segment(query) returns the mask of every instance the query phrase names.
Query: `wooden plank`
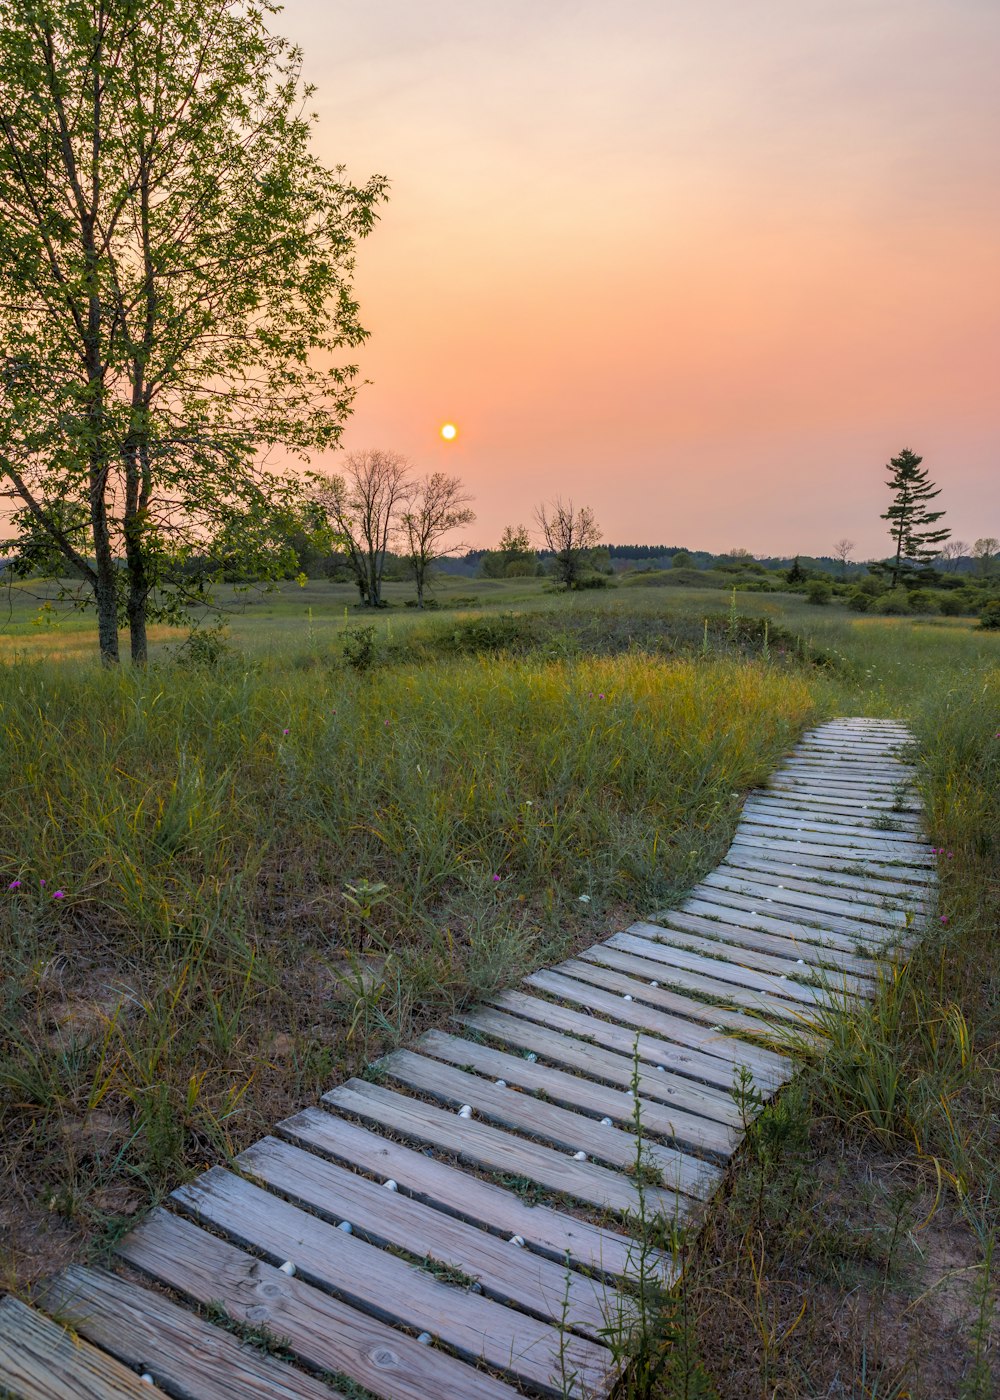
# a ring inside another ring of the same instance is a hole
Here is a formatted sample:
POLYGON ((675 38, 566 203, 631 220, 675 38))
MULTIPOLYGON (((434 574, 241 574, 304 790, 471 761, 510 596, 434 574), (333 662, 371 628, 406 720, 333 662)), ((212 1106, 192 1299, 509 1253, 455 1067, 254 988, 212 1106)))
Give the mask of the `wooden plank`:
POLYGON ((407 1195, 402 1188, 391 1192, 381 1184, 276 1137, 265 1137, 235 1159, 240 1169, 299 1205, 337 1223, 346 1219, 371 1242, 405 1249, 412 1255, 433 1259, 477 1281, 484 1296, 517 1306, 557 1325, 565 1317, 569 1326, 596 1341, 613 1320, 631 1312, 633 1304, 613 1287, 528 1250, 511 1247, 508 1240, 407 1195))
MULTIPOLYGON (((256 1349, 158 1293, 139 1287, 109 1272, 73 1266, 45 1285, 40 1298, 46 1308, 72 1324, 79 1333, 137 1371, 148 1372, 174 1395, 195 1396, 200 1400, 341 1400, 343 1396, 316 1378, 256 1349)), ((145 1384, 142 1393, 147 1397, 160 1393, 145 1384)))
MULTIPOLYGON (((599 946, 581 953, 580 958, 557 966, 554 970, 629 997, 634 1001, 658 1008, 662 997, 674 995, 677 988, 710 999, 702 1003, 710 1008, 716 1005, 731 1005, 758 1019, 751 1036, 773 1037, 779 1024, 800 1024, 807 1013, 803 1003, 792 1000, 780 1001, 766 993, 753 990, 741 990, 737 983, 691 973, 673 962, 644 965, 613 949, 603 952, 599 946), (667 984, 654 988, 651 984, 654 980, 667 984)), ((697 1019, 706 1024, 719 1024, 704 1016, 697 1019)))
POLYGON ((715 885, 706 885, 700 887, 697 897, 687 901, 681 906, 684 911, 711 915, 712 911, 723 907, 755 917, 763 910, 798 927, 814 926, 824 934, 837 933, 850 939, 854 944, 877 949, 905 941, 907 936, 901 927, 889 925, 876 925, 869 922, 821 914, 818 910, 789 906, 771 897, 749 898, 715 885))
POLYGON ((781 860, 797 861, 803 855, 841 864, 864 866, 868 874, 886 875, 890 878, 908 878, 908 871, 931 870, 934 857, 912 855, 904 859, 899 856, 887 856, 882 853, 868 852, 857 847, 834 846, 805 841, 777 839, 772 835, 740 825, 736 833, 731 850, 749 847, 766 851, 781 860))
POLYGON ((580 961, 556 969, 596 987, 630 997, 633 1002, 656 1008, 664 987, 651 987, 653 980, 677 986, 689 986, 698 979, 718 989, 699 993, 714 999, 703 1004, 713 1007, 732 1003, 758 1019, 748 1044, 784 1042, 787 1048, 801 1039, 803 1046, 813 1043, 813 1030, 818 1002, 780 999, 766 993, 748 990, 742 992, 736 983, 696 978, 695 974, 674 970, 672 961, 660 962, 609 949, 605 950, 600 946, 580 954, 580 961))
POLYGON ((844 936, 829 928, 820 929, 807 922, 794 919, 787 914, 765 914, 749 908, 749 902, 731 904, 720 899, 687 899, 679 912, 725 924, 731 924, 793 937, 825 943, 830 946, 877 956, 887 947, 893 947, 906 941, 888 936, 882 939, 861 935, 844 936))
POLYGON ((923 821, 887 806, 877 809, 861 803, 834 805, 812 797, 800 797, 790 793, 773 794, 767 789, 746 800, 743 813, 783 815, 791 819, 805 818, 824 826, 836 827, 846 824, 874 832, 888 834, 894 830, 898 833, 907 833, 922 840, 923 821))
POLYGON ((344 1374, 385 1400, 483 1400, 514 1400, 518 1392, 506 1383, 354 1309, 296 1277, 292 1277, 184 1219, 159 1209, 118 1244, 118 1251, 130 1264, 204 1306, 219 1303, 236 1322, 265 1328, 301 1360, 318 1369, 344 1374))
MULTIPOLYGON (((707 1082, 724 1087, 732 1084, 738 1067, 751 1069, 754 1080, 762 1090, 772 1090, 789 1077, 790 1069, 787 1058, 737 1040, 714 1029, 663 1014, 636 1002, 624 1002, 623 997, 580 980, 552 972, 540 972, 524 979, 526 984, 553 995, 587 1007, 603 1016, 613 1017, 620 1024, 666 1036, 688 1049, 691 1059, 684 1072, 705 1078, 707 1082)), ((586 964, 580 963, 580 979, 592 971, 586 964)), ((680 1063, 669 1067, 681 1070, 680 1063)))
MULTIPOLYGON (((583 1074, 604 1083, 630 1089, 634 1072, 642 1101, 652 1100, 669 1105, 673 1114, 683 1117, 685 1125, 679 1132, 687 1132, 687 1118, 698 1125, 689 1132, 706 1134, 704 1141, 698 1144, 718 1153, 727 1154, 739 1139, 734 1127, 742 1120, 729 1093, 711 1092, 680 1075, 651 1070, 641 1062, 636 1066, 631 1057, 583 1039, 490 1007, 479 1006, 458 1018, 463 1025, 577 1071, 575 1081, 583 1074)), ((566 1016, 575 1016, 585 1032, 593 1018, 566 1011, 566 1016)), ((548 1003, 537 1002, 540 1008, 548 1003)))
POLYGON ((742 895, 752 900, 763 899, 774 904, 787 905, 799 910, 813 911, 825 917, 843 918, 873 925, 876 930, 887 928, 907 929, 911 926, 916 913, 913 908, 901 908, 898 901, 889 902, 889 897, 848 900, 840 898, 833 890, 823 894, 811 894, 797 888, 798 883, 774 882, 747 874, 742 876, 719 868, 703 880, 702 886, 712 890, 725 890, 742 895))
POLYGON ((837 970, 800 961, 792 954, 785 960, 732 945, 707 939, 697 940, 701 946, 692 948, 676 938, 664 940, 624 932, 609 940, 609 946, 655 967, 669 964, 679 957, 694 957, 729 970, 734 978, 742 970, 779 981, 784 996, 786 986, 806 993, 806 1004, 843 1004, 844 998, 870 994, 873 984, 837 970), (761 969, 739 961, 744 957, 767 960, 768 968, 761 969), (807 985, 801 986, 800 979, 812 979, 807 985))
POLYGON ((0 1300, 0 1390, 18 1400, 146 1400, 165 1393, 158 1387, 141 1381, 139 1375, 16 1298, 8 1296, 0 1300))
MULTIPOLYGON (((631 1092, 632 1065, 618 1067, 621 1083, 630 1087, 627 1093, 579 1073, 572 1074, 487 1045, 431 1031, 418 1041, 419 1049, 455 1064, 470 1064, 479 1071, 503 1079, 509 1085, 544 1094, 550 1101, 589 1112, 631 1126, 634 1122, 636 1101, 631 1092)), ((659 1136, 728 1157, 737 1144, 738 1134, 731 1129, 714 1122, 645 1096, 640 1084, 638 1102, 643 1132, 659 1136)), ((482 1031, 483 1025, 492 1023, 494 1038, 508 1040, 497 1023, 504 1020, 499 1013, 481 1009, 463 1020, 471 1028, 482 1031)), ((575 1041, 579 1067, 589 1067, 591 1073, 614 1057, 575 1041)), ((530 1039, 537 1043, 537 1037, 518 1035, 518 1044, 530 1039)), ((515 1035, 525 1023, 515 1023, 515 1035)), ((549 1032, 557 1041, 566 1039, 549 1032)), ((654 1075, 646 1074, 645 1079, 654 1080, 654 1075)))
MULTIPOLYGON (((461 1160, 506 1175, 524 1177, 548 1189, 602 1210, 606 1209, 626 1217, 637 1212, 640 1203, 634 1187, 620 1174, 587 1162, 577 1162, 570 1155, 472 1119, 459 1119, 457 1115, 366 1081, 352 1080, 324 1094, 323 1100, 338 1109, 453 1154, 461 1160)), ((662 1188, 651 1188, 646 1192, 649 1210, 663 1211, 669 1218, 685 1219, 692 1205, 688 1198, 662 1188)))
POLYGON ((828 851, 814 852, 805 851, 800 845, 797 853, 790 854, 785 850, 774 851, 772 843, 741 836, 738 830, 726 859, 754 859, 770 864, 786 864, 803 871, 821 870, 825 876, 846 875, 860 880, 875 879, 911 884, 921 888, 926 892, 932 891, 937 882, 932 860, 916 865, 858 859, 854 852, 841 859, 828 851))
POLYGON ((668 949, 687 949, 711 959, 722 959, 773 974, 824 976, 830 978, 837 988, 863 995, 869 994, 874 984, 873 967, 864 977, 846 969, 824 964, 822 951, 808 947, 804 950, 813 955, 807 958, 798 950, 803 946, 788 940, 773 939, 771 944, 784 944, 779 953, 761 950, 758 937, 750 933, 750 940, 745 942, 714 930, 710 936, 689 931, 679 932, 658 924, 640 923, 608 940, 608 945, 639 954, 644 946, 641 956, 669 959, 668 949))
POLYGON ((866 852, 878 852, 893 859, 906 858, 913 851, 924 852, 924 843, 912 834, 871 830, 859 825, 841 824, 833 825, 794 815, 785 816, 759 813, 752 810, 744 812, 740 825, 762 830, 782 838, 791 833, 800 833, 810 842, 840 846, 858 847, 866 852))
POLYGON ((845 763, 831 763, 797 757, 788 761, 777 771, 781 774, 806 777, 812 780, 821 779, 825 782, 848 785, 871 791, 895 792, 901 788, 908 788, 913 785, 914 776, 912 772, 903 770, 875 770, 845 763))
POLYGON ((269 1257, 274 1264, 291 1259, 301 1281, 320 1285, 353 1306, 392 1324, 429 1333, 470 1361, 481 1361, 525 1384, 558 1394, 554 1379, 559 1367, 560 1346, 585 1393, 610 1381, 611 1359, 606 1348, 571 1334, 562 1335, 549 1324, 462 1287, 443 1282, 432 1273, 375 1246, 219 1167, 173 1193, 172 1200, 202 1223, 224 1232, 231 1239, 269 1257))
POLYGON ((735 856, 731 855, 716 868, 720 871, 729 870, 748 873, 780 881, 790 888, 801 887, 803 892, 818 893, 828 892, 835 897, 851 901, 865 901, 884 896, 904 899, 913 907, 924 913, 933 903, 927 896, 927 886, 897 881, 879 880, 816 867, 781 863, 741 853, 735 856))
MULTIPOLYGON (((474 1084, 476 1097, 464 1100, 478 1110, 483 1094, 481 1075, 493 1077, 486 1082, 489 1096, 500 1095, 504 1113, 511 1100, 571 1113, 571 1118, 589 1125, 592 1136, 578 1143, 578 1150, 587 1150, 594 1159, 617 1163, 629 1171, 636 1165, 636 1142, 633 1133, 636 1101, 639 1105, 644 1138, 648 1138, 650 1164, 659 1166, 668 1185, 703 1199, 707 1181, 713 1190, 722 1177, 718 1167, 675 1147, 660 1147, 656 1137, 675 1137, 671 1111, 658 1104, 644 1101, 583 1079, 470 1040, 434 1030, 426 1033, 417 1044, 423 1052, 456 1067, 471 1068, 477 1073, 465 1077, 474 1084), (601 1122, 605 1116, 627 1126, 628 1132, 601 1122), (495 1078, 504 1078, 507 1088, 494 1083, 495 1078)), ((579 1130, 571 1125, 560 1131, 561 1145, 568 1148, 574 1139, 569 1136, 579 1130)), ((694 1124, 704 1126, 704 1120, 693 1120, 694 1124)))
POLYGON ((783 778, 776 774, 764 788, 756 790, 760 793, 803 802, 816 802, 825 810, 854 810, 860 805, 862 810, 875 813, 882 812, 921 816, 923 809, 916 797, 904 797, 900 798, 874 794, 862 788, 856 793, 844 793, 819 783, 812 783, 783 778))
POLYGON ((374 1132, 327 1109, 309 1108, 278 1125, 278 1131, 294 1142, 348 1164, 396 1180, 400 1189, 444 1212, 499 1232, 507 1239, 519 1234, 530 1248, 560 1262, 568 1258, 576 1265, 617 1276, 627 1273, 634 1262, 635 1241, 623 1234, 540 1204, 530 1205, 508 1188, 483 1179, 374 1132))
MULTIPOLYGON (((720 944, 710 957, 698 951, 675 947, 657 947, 627 934, 617 934, 605 944, 581 953, 581 958, 601 962, 638 977, 656 980, 673 975, 672 968, 712 968, 712 976, 705 979, 722 989, 747 990, 758 994, 757 1001, 768 1014, 775 1005, 780 1012, 793 1017, 799 1016, 799 1007, 785 1004, 788 1000, 809 1007, 829 1004, 831 997, 828 990, 804 984, 795 979, 821 974, 791 962, 778 972, 765 972, 739 962, 739 950, 733 947, 728 954, 720 944)), ((838 1001, 842 1001, 845 988, 840 987, 838 1001)))
POLYGON ((861 972, 875 977, 877 964, 873 956, 843 950, 854 946, 848 939, 827 940, 818 930, 806 929, 800 937, 794 924, 785 932, 769 932, 742 924, 736 911, 729 911, 729 921, 669 910, 658 912, 651 921, 629 925, 629 932, 642 934, 645 929, 676 933, 685 937, 692 932, 710 938, 733 941, 750 948, 759 948, 782 957, 803 958, 807 963, 861 972))
MULTIPOLYGON (((604 1180, 605 1163, 627 1170, 636 1168, 638 1148, 634 1134, 519 1091, 497 1085, 490 1080, 401 1048, 385 1056, 377 1064, 396 1080, 414 1090, 453 1105, 470 1104, 477 1119, 486 1119, 516 1132, 524 1132, 570 1154, 586 1152, 587 1162, 573 1162, 574 1167, 591 1168, 587 1175, 596 1191, 604 1180)), ((645 1145, 649 1165, 660 1172, 663 1186, 699 1200, 706 1198, 722 1179, 718 1166, 651 1140, 645 1145)))

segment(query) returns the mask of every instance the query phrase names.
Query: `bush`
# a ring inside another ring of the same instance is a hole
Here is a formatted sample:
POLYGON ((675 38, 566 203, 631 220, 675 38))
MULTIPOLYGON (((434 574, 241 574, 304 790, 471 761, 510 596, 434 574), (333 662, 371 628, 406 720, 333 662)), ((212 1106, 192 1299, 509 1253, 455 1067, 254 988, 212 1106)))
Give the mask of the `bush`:
POLYGON ((180 664, 197 669, 212 669, 233 657, 233 652, 228 640, 228 630, 224 622, 220 621, 210 627, 198 627, 192 628, 180 649, 177 658, 180 664))
POLYGON ((957 592, 949 592, 942 595, 938 600, 940 614, 947 616, 959 616, 968 611, 967 605, 957 592))
POLYGON ((341 638, 344 660, 356 671, 363 674, 373 666, 377 656, 376 633, 374 626, 346 629, 341 638))
POLYGON ((852 610, 863 613, 870 610, 873 599, 870 593, 857 586, 850 590, 847 596, 847 606, 852 610))
POLYGON ((813 579, 808 582, 806 588, 807 601, 811 604, 822 605, 829 604, 832 596, 832 587, 828 581, 820 579, 813 579))
POLYGON ((1000 630, 1000 598, 993 598, 984 605, 980 613, 979 630, 1000 630))
POLYGON ((910 595, 905 588, 897 587, 886 592, 877 599, 874 610, 884 615, 908 615, 912 612, 910 599, 910 595))
POLYGON ((930 589, 921 588, 912 591, 909 596, 911 610, 916 613, 923 614, 935 613, 940 611, 937 597, 930 589))

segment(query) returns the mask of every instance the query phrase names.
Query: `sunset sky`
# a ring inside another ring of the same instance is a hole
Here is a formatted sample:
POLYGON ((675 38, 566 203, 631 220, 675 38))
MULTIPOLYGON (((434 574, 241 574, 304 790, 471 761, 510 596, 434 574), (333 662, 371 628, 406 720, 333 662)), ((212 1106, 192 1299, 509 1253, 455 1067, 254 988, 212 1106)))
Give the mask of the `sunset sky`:
POLYGON ((454 470, 469 483, 480 517, 468 540, 489 545, 506 523, 530 522, 536 502, 560 493, 592 506, 608 540, 824 553, 843 535, 857 540, 859 558, 886 551, 884 463, 906 445, 923 455, 956 538, 1000 533, 998 354, 1000 350, 1000 3, 990 0, 697 0, 290 0, 273 26, 303 45, 307 78, 317 83, 318 150, 360 179, 377 170, 393 180, 381 224, 359 254, 357 288, 371 339, 361 357, 367 379, 343 444, 394 448, 424 470, 454 470), (446 420, 461 428, 452 445, 437 436, 446 420))

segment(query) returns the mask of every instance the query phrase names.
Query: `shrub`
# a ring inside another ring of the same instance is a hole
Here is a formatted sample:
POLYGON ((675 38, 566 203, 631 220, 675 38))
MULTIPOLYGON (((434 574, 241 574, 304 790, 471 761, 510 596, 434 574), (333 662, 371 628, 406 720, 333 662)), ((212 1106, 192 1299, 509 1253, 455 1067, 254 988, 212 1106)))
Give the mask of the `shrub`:
POLYGON ((807 601, 811 604, 824 605, 830 602, 832 595, 832 586, 827 580, 819 579, 813 579, 808 582, 806 588, 807 601))
POLYGON ((993 598, 984 605, 980 613, 979 628, 983 630, 1000 630, 1000 598, 993 598))
POLYGON ((228 630, 224 622, 220 621, 210 627, 193 627, 180 649, 177 658, 180 664, 199 669, 212 669, 234 656, 228 640, 228 630))
POLYGON ((880 595, 874 609, 885 615, 907 615, 912 612, 909 594, 905 588, 898 587, 880 595))
POLYGON ((912 591, 909 596, 911 610, 916 613, 925 614, 935 613, 939 611, 938 599, 930 589, 921 588, 912 591))
POLYGON ((377 657, 376 629, 371 625, 344 630, 341 640, 344 659, 356 672, 363 673, 369 670, 373 665, 377 657))
POLYGON ((850 591, 847 597, 847 606, 851 609, 858 612, 865 612, 869 611, 873 600, 870 593, 857 586, 850 591))

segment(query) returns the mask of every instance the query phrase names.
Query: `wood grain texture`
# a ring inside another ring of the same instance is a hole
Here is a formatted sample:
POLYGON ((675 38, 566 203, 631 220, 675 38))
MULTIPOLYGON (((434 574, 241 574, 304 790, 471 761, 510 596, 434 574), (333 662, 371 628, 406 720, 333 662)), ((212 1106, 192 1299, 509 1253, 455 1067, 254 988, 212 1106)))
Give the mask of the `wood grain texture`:
POLYGON ((132 1265, 197 1303, 221 1306, 233 1320, 266 1331, 300 1359, 320 1369, 345 1374, 385 1400, 428 1400, 432 1396, 447 1400, 513 1400, 518 1391, 506 1383, 365 1314, 176 1215, 158 1209, 118 1245, 118 1253, 132 1265))
MULTIPOLYGON (((309 1374, 240 1341, 237 1337, 151 1290, 137 1286, 107 1271, 72 1266, 45 1286, 40 1299, 46 1308, 68 1321, 83 1336, 134 1369, 150 1373, 174 1395, 193 1400, 344 1400, 341 1394, 309 1374)), ((142 1393, 148 1397, 151 1389, 147 1384, 142 1393)))
POLYGON ((141 1381, 139 1375, 18 1299, 9 1296, 0 1300, 0 1390, 20 1400, 146 1400, 165 1393, 158 1387, 141 1381))

